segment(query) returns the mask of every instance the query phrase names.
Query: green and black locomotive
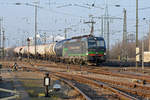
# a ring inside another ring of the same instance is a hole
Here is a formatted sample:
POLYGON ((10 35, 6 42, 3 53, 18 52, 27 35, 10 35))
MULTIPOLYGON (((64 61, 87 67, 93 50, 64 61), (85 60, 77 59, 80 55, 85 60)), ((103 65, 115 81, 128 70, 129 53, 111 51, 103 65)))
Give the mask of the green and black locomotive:
POLYGON ((74 37, 70 39, 66 39, 61 41, 57 43, 56 44, 54 49, 55 49, 56 56, 60 61, 67 62, 75 64, 87 64, 92 63, 93 65, 93 63, 97 64, 105 61, 106 59, 106 48, 104 39, 101 37, 97 37, 89 35, 85 35, 85 36, 74 37))

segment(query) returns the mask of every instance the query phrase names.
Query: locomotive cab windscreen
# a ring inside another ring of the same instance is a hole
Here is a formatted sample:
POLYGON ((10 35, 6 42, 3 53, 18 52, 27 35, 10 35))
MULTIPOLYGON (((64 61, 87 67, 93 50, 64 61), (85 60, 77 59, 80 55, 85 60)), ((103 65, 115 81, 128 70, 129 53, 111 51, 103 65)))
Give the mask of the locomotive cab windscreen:
POLYGON ((103 47, 101 48, 105 47, 105 43, 103 38, 99 39, 101 38, 92 37, 94 38, 88 38, 88 48, 96 48, 100 47, 98 48, 103 47))

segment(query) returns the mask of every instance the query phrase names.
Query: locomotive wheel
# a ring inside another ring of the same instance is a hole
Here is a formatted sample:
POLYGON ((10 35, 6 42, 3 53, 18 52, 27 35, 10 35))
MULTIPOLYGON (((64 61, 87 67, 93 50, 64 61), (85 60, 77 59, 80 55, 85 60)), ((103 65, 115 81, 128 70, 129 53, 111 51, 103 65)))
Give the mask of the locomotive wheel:
POLYGON ((76 64, 76 58, 73 59, 73 64, 76 64))
POLYGON ((72 64, 75 64, 75 60, 76 59, 72 58, 72 64))
POLYGON ((63 63, 66 64, 66 60, 65 57, 63 63))
POLYGON ((79 59, 76 59, 76 64, 79 64, 79 59))
POLYGON ((60 59, 63 61, 60 62, 64 63, 64 58, 60 59))
POLYGON ((82 64, 82 60, 80 58, 79 62, 80 66, 82 64))
POLYGON ((75 64, 78 64, 78 58, 75 58, 74 61, 75 64))

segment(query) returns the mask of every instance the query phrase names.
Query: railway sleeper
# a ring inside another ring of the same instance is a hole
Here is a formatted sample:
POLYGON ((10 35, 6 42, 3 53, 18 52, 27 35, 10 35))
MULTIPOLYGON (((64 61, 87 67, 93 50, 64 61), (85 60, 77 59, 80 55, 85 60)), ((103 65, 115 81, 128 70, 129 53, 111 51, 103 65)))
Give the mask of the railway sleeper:
POLYGON ((111 84, 108 85, 110 85, 114 88, 116 88, 127 93, 131 93, 131 95, 133 95, 137 97, 137 96, 146 97, 150 97, 148 96, 150 91, 146 91, 148 92, 142 90, 129 88, 124 86, 120 86, 111 84))
POLYGON ((132 99, 131 98, 134 100, 136 100, 136 99, 130 96, 128 96, 126 95, 125 97, 124 93, 119 92, 112 88, 108 86, 104 85, 102 85, 96 82, 97 81, 92 81, 88 79, 83 78, 85 79, 81 78, 81 76, 72 76, 73 79, 77 81, 82 83, 91 84, 95 86, 100 87, 102 86, 103 88, 108 89, 115 93, 117 93, 117 95, 121 98, 123 98, 128 99, 126 98, 130 99, 128 98, 132 99), (119 95, 119 93, 120 93, 120 94, 119 95))
MULTIPOLYGON (((100 81, 108 84, 120 86, 118 85, 123 86, 130 88, 131 90, 128 89, 127 91, 130 91, 132 93, 137 94, 141 96, 145 95, 144 96, 144 97, 150 94, 148 93, 150 92, 145 93, 144 91, 144 93, 138 90, 148 90, 146 91, 150 90, 149 88, 150 88, 150 87, 147 87, 141 85, 135 84, 130 84, 132 83, 128 84, 130 83, 124 83, 115 81, 102 79, 96 78, 91 78, 89 79, 100 81), (136 91, 133 90, 137 89, 136 90, 136 91)), ((83 77, 88 78, 90 77, 85 77, 85 76, 83 77)))

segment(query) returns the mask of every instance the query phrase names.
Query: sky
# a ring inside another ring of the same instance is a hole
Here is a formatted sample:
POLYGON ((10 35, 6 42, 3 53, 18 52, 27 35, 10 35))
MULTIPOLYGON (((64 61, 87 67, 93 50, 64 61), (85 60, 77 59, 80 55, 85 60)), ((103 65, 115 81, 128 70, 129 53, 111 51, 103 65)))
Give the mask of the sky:
MULTIPOLYGON (((67 34, 68 38, 74 36, 84 35, 90 33, 90 24, 85 24, 83 23, 90 20, 89 16, 92 15, 95 17, 100 17, 105 14, 105 9, 101 9, 106 7, 105 6, 105 0, 38 0, 38 5, 40 6, 38 9, 38 14, 37 18, 38 24, 37 23, 38 30, 38 34, 42 35, 45 31, 49 40, 48 42, 49 42, 53 39, 51 39, 52 35, 55 37, 59 36, 63 37, 65 28, 67 29, 67 34), (90 6, 88 6, 93 4, 93 2, 95 7, 90 6), (91 9, 88 8, 90 7, 91 9)), ((35 17, 34 6, 24 5, 27 4, 27 3, 33 5, 36 0, 0 0, 0 15, 1 19, 3 16, 3 28, 5 29, 6 39, 6 46, 8 47, 15 46, 19 46, 23 44, 25 44, 27 37, 34 37, 34 23, 35 17), (14 5, 17 3, 21 3, 21 5, 14 5)), ((125 8, 127 11, 127 28, 128 34, 135 34, 135 22, 136 14, 135 12, 136 0, 108 0, 108 12, 111 17, 123 18, 123 9, 125 8), (120 7, 116 7, 115 5, 120 5, 120 7)), ((139 39, 143 36, 149 31, 149 27, 148 23, 150 19, 150 4, 149 0, 139 0, 139 39), (144 21, 143 18, 147 18, 144 21), (145 8, 146 9, 141 9, 141 8, 145 8)), ((122 39, 123 24, 123 20, 118 19, 114 19, 110 21, 110 39, 111 44, 113 44, 119 40, 121 41, 122 39)), ((101 19, 95 19, 93 20, 97 23, 94 26, 95 30, 94 33, 96 36, 100 36, 101 32, 101 19)))

